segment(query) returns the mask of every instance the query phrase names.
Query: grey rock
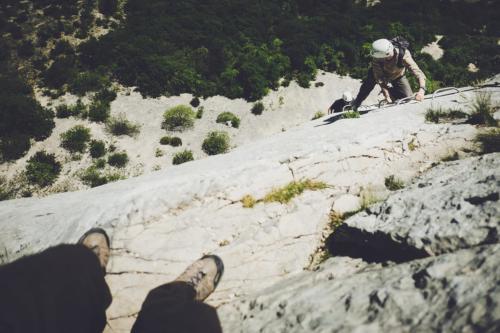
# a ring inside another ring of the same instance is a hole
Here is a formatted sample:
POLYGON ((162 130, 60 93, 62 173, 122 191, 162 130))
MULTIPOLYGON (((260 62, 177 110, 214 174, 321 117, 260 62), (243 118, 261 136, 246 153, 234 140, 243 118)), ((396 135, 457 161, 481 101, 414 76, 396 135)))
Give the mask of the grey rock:
POLYGON ((381 262, 389 260, 402 262, 431 255, 437 255, 483 244, 490 244, 499 242, 500 220, 500 154, 496 153, 438 165, 414 181, 408 188, 395 192, 385 201, 371 207, 347 220, 344 224, 328 241, 330 250, 335 254, 364 258, 369 261, 381 262))
POLYGON ((225 332, 498 332, 500 328, 500 288, 498 284, 500 273, 500 244, 477 247, 435 257, 417 260, 408 263, 383 267, 379 265, 366 265, 351 275, 330 279, 323 273, 345 263, 330 259, 319 272, 304 272, 294 278, 279 283, 255 296, 250 302, 245 299, 221 306, 218 311, 225 332))

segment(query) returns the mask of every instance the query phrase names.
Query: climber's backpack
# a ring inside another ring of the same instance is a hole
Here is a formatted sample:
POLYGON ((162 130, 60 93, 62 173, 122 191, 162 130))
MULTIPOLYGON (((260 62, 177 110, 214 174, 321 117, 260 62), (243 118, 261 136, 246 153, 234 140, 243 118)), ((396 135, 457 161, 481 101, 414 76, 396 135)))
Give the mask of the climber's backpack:
POLYGON ((403 62, 403 58, 407 49, 408 49, 410 44, 409 43, 406 39, 400 36, 397 36, 390 40, 394 47, 398 48, 398 59, 397 63, 398 67, 403 68, 404 66, 403 62))

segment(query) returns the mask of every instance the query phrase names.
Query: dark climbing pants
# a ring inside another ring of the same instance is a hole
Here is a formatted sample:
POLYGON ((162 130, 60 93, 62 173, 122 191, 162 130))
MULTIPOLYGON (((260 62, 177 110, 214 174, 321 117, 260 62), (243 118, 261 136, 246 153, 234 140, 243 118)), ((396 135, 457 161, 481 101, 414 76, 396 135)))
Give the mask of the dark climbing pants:
MULTIPOLYGON (((393 101, 411 96, 413 93, 410 85, 406 77, 404 75, 390 82, 392 86, 389 90, 389 93, 393 101)), ((357 96, 354 101, 354 105, 359 106, 367 97, 374 88, 376 84, 376 81, 374 77, 373 70, 370 68, 366 79, 363 81, 357 96)))
MULTIPOLYGON (((55 333, 62 332, 89 333, 102 333, 106 324, 106 310, 112 299, 97 258, 93 252, 81 245, 60 245, 31 256, 22 258, 14 262, 0 267, 0 333, 55 333)), ((133 333, 174 332, 222 332, 215 309, 206 304, 194 300, 195 292, 191 286, 182 282, 171 282, 154 289, 148 294, 132 330, 133 333)))

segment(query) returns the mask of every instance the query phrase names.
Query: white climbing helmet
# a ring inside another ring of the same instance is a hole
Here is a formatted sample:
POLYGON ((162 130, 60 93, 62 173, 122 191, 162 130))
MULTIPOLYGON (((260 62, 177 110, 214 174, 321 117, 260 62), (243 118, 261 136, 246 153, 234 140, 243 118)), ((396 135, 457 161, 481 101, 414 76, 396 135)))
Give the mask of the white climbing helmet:
POLYGON ((353 99, 351 92, 347 91, 345 91, 342 96, 342 99, 346 102, 351 102, 353 99))
POLYGON ((372 44, 371 56, 375 58, 380 59, 388 57, 393 55, 394 50, 394 46, 393 45, 389 40, 385 39, 381 39, 374 41, 372 44))

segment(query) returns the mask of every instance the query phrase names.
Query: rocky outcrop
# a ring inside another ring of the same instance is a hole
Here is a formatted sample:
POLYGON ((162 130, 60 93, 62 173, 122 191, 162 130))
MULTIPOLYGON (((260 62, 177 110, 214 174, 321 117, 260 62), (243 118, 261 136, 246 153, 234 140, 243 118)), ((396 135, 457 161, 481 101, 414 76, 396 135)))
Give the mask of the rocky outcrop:
POLYGON ((437 255, 479 245, 498 243, 500 230, 500 154, 491 154, 486 156, 441 164, 419 177, 407 188, 391 195, 385 202, 375 205, 347 220, 339 230, 328 239, 331 253, 363 258, 370 261, 405 261, 429 255, 437 255))
POLYGON ((218 310, 225 332, 497 332, 500 328, 500 246, 498 236, 500 225, 500 208, 498 194, 500 187, 500 154, 492 154, 438 165, 417 179, 405 189, 393 193, 382 203, 372 206, 348 219, 327 239, 328 247, 335 257, 328 260, 314 272, 304 272, 277 284, 251 297, 224 305, 218 310))
POLYGON ((250 298, 222 306, 219 311, 224 332, 411 332, 498 332, 500 328, 500 290, 498 283, 500 272, 500 245, 494 244, 470 249, 384 268, 379 265, 369 265, 344 258, 329 259, 317 272, 305 272, 290 280, 282 282, 250 298))

